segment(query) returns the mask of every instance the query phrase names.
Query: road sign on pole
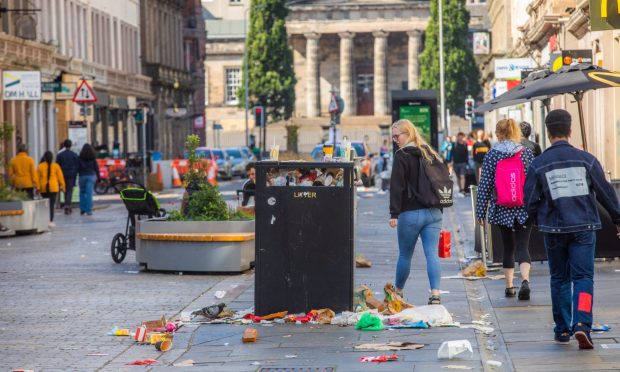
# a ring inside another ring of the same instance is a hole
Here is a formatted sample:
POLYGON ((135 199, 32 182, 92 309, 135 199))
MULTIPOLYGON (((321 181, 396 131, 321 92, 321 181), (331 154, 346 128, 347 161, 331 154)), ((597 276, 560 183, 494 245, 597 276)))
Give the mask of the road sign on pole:
POLYGON ((76 90, 72 99, 73 102, 82 103, 89 103, 96 102, 97 98, 92 87, 88 84, 86 80, 82 80, 80 84, 76 90))

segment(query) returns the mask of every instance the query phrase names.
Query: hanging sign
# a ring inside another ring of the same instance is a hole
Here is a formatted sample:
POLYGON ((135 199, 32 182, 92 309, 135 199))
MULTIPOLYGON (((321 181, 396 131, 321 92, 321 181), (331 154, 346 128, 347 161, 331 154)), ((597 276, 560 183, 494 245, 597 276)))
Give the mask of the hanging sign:
POLYGON ((88 84, 86 80, 82 80, 74 94, 72 101, 78 103, 92 103, 97 101, 97 98, 92 87, 88 84))
POLYGON ((590 0, 590 7, 589 7, 591 31, 599 31, 620 29, 620 2, 616 0, 590 0))
POLYGON ((3 71, 2 74, 3 100, 41 100, 41 75, 40 71, 3 71))

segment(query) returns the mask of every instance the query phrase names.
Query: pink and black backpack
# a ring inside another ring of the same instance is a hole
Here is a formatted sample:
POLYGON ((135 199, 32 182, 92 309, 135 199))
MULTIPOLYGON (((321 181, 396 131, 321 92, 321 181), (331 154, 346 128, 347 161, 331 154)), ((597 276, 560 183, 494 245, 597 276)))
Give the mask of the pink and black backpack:
POLYGON ((503 207, 522 207, 524 204, 524 196, 523 191, 525 180, 525 171, 523 162, 521 158, 522 149, 518 153, 508 158, 501 160, 497 163, 495 177, 497 196, 497 200, 496 204, 503 207))

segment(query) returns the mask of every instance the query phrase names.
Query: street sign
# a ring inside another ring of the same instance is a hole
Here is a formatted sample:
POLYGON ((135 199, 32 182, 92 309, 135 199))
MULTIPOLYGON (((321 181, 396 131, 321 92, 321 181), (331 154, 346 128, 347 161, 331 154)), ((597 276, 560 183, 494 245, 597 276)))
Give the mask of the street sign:
POLYGON ((42 82, 41 85, 41 91, 44 93, 57 93, 62 91, 62 83, 60 82, 42 82))
POLYGON ((3 99, 6 100, 41 100, 41 75, 40 71, 2 71, 3 99))
POLYGON ((563 65, 573 65, 577 64, 586 63, 593 64, 593 55, 592 50, 589 49, 585 50, 562 50, 562 57, 563 65))
POLYGON ((94 91, 86 81, 87 80, 82 80, 80 84, 74 94, 72 101, 79 103, 89 103, 96 102, 97 98, 94 91))
POLYGON ((328 110, 329 113, 334 113, 339 112, 339 107, 336 96, 337 95, 333 94, 332 95, 328 110))

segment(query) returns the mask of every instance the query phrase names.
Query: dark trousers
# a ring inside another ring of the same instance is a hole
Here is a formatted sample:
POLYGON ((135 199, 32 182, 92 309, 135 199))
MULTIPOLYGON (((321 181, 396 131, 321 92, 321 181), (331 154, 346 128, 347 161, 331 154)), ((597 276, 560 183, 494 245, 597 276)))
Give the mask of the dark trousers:
POLYGON ((70 208, 72 203, 72 199, 73 191, 75 184, 76 181, 76 177, 67 177, 65 180, 64 205, 63 203, 62 207, 66 208, 70 208))
POLYGON ((503 268, 515 268, 515 260, 520 263, 531 263, 531 260, 529 252, 529 241, 532 228, 531 224, 526 222, 526 225, 515 224, 512 228, 499 225, 501 235, 504 248, 503 261, 503 268))
POLYGON ((54 218, 54 211, 56 199, 58 193, 54 192, 55 193, 41 193, 41 196, 49 199, 50 217, 50 222, 52 222, 54 218))
POLYGON ((556 334, 572 331, 575 324, 580 323, 591 329, 592 321, 594 259, 596 240, 596 231, 582 231, 573 233, 544 233, 544 240, 550 273, 552 308, 556 334))
POLYGON ((19 191, 21 191, 26 192, 29 199, 32 200, 34 199, 34 188, 30 188, 16 189, 19 191))

